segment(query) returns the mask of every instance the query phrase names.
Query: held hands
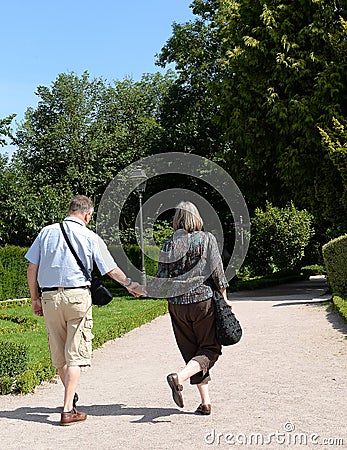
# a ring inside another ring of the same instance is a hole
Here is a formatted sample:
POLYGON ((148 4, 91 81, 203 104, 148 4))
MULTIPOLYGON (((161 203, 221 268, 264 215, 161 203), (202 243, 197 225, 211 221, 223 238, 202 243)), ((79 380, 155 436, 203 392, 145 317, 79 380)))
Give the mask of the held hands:
POLYGON ((43 316, 43 311, 41 303, 41 301, 38 297, 38 299, 32 299, 32 308, 34 315, 39 316, 43 316))
POLYGON ((129 286, 126 287, 129 293, 136 297, 139 297, 143 295, 147 295, 147 291, 146 291, 145 287, 136 282, 132 282, 129 286))

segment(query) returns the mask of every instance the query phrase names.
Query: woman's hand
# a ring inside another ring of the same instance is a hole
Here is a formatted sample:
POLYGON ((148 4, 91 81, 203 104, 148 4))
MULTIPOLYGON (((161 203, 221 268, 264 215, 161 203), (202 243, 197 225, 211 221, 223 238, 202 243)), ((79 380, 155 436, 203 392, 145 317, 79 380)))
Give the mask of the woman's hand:
POLYGON ((224 299, 226 303, 230 308, 231 310, 232 308, 232 302, 226 298, 224 296, 224 299))
POLYGON ((220 293, 221 293, 224 299, 228 306, 232 309, 232 305, 231 301, 229 301, 227 297, 226 288, 222 288, 221 290, 220 288, 220 293))

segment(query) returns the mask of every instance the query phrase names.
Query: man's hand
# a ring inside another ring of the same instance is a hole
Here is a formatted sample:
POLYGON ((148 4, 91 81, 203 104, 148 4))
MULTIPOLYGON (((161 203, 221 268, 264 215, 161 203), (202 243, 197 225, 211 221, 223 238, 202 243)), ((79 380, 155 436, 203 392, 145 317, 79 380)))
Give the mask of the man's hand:
POLYGON ((145 287, 136 282, 134 282, 124 274, 124 272, 118 267, 107 273, 113 279, 120 283, 121 285, 127 289, 130 294, 136 297, 140 297, 142 295, 147 295, 147 292, 145 287))
POLYGON ((129 285, 131 286, 126 287, 129 293, 136 297, 140 297, 142 295, 147 295, 147 292, 145 287, 136 282, 133 282, 129 285))
POLYGON ((43 316, 43 311, 41 303, 41 301, 38 297, 38 299, 33 299, 32 302, 32 308, 34 315, 39 316, 43 316))

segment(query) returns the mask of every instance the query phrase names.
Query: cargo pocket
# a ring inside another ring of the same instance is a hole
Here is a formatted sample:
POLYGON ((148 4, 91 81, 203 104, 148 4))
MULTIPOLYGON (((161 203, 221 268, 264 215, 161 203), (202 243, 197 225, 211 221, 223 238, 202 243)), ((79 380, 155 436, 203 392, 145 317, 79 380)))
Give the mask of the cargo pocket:
POLYGON ((84 325, 81 329, 81 336, 79 348, 79 355, 82 357, 86 359, 91 359, 92 351, 92 340, 94 336, 92 333, 93 321, 92 319, 85 319, 84 325))

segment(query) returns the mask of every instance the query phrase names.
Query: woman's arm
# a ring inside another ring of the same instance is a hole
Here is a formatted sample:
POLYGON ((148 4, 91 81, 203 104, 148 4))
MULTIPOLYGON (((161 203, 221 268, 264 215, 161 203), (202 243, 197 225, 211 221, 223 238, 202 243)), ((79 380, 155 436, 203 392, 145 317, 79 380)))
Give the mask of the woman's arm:
POLYGON ((211 275, 214 282, 217 287, 219 287, 219 290, 227 304, 232 309, 232 303, 227 299, 227 295, 226 288, 228 285, 228 283, 225 276, 221 257, 215 237, 212 234, 208 233, 209 241, 209 250, 210 270, 212 271, 211 275))
POLYGON ((224 299, 227 304, 231 309, 232 307, 232 303, 231 301, 227 299, 226 288, 221 288, 220 291, 223 296, 224 299))

